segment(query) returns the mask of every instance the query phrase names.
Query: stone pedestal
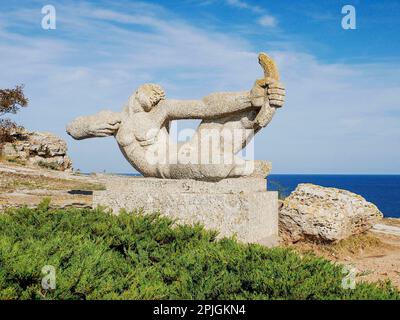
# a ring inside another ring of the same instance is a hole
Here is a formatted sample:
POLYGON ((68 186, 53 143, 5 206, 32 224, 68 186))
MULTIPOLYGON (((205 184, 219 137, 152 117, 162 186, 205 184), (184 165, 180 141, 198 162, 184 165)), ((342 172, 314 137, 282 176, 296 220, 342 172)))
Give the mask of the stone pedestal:
POLYGON ((218 182, 210 182, 191 180, 175 180, 137 177, 122 177, 106 181, 106 191, 95 191, 93 197, 94 207, 99 205, 109 207, 117 214, 122 208, 130 211, 141 208, 146 212, 159 212, 163 215, 176 219, 178 223, 190 224, 201 223, 208 229, 218 230, 220 237, 235 235, 239 241, 250 243, 258 243, 270 246, 276 245, 278 240, 278 192, 266 192, 266 179, 260 177, 248 178, 239 178, 225 179, 218 182))

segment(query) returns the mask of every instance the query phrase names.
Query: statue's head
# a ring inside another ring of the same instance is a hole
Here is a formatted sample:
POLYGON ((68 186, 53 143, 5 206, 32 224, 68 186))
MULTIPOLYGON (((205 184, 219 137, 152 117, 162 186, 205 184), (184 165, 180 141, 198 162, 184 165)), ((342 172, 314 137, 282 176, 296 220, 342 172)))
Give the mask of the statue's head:
POLYGON ((144 84, 139 86, 135 93, 130 97, 128 103, 131 108, 133 108, 134 112, 143 111, 148 112, 161 101, 165 99, 165 94, 163 89, 159 85, 153 84, 144 84))

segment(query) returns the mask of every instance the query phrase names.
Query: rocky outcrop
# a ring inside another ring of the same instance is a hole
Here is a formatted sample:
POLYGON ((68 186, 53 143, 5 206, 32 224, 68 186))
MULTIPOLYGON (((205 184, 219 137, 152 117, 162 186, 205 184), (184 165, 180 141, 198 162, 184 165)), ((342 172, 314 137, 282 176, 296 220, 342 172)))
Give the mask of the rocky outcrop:
POLYGON ((67 155, 67 146, 65 141, 58 137, 48 132, 30 132, 23 130, 18 130, 11 134, 14 141, 3 144, 1 151, 2 158, 24 164, 39 166, 45 168, 63 171, 72 169, 72 162, 67 155))
POLYGON ((300 240, 313 240, 323 242, 332 242, 347 238, 347 237, 364 232, 369 229, 380 220, 383 216, 377 207, 360 196, 351 192, 334 188, 328 188, 310 184, 299 184, 296 189, 291 195, 284 200, 279 212, 279 222, 280 234, 283 239, 290 242, 296 242, 300 240))

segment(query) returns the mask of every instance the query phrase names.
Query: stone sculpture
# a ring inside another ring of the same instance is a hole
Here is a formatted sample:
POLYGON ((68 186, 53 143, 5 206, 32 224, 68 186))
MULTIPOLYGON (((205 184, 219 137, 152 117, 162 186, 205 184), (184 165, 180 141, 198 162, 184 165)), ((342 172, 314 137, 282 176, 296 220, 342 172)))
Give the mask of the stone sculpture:
POLYGON ((67 127, 67 131, 74 139, 114 136, 123 154, 135 169, 142 173, 144 177, 116 177, 112 179, 105 178, 106 190, 93 192, 93 207, 100 206, 111 208, 117 215, 122 208, 130 212, 141 209, 145 212, 158 212, 184 224, 200 223, 209 229, 218 230, 220 236, 236 236, 238 240, 272 246, 278 242, 278 197, 277 192, 266 190, 265 177, 269 170, 269 163, 240 158, 239 153, 263 127, 267 126, 278 108, 284 106, 285 90, 279 79, 279 74, 274 61, 262 52, 259 56, 259 62, 264 70, 264 77, 256 81, 252 89, 247 92, 227 92, 213 93, 200 100, 189 100, 185 101, 166 99, 162 88, 155 84, 143 84, 129 98, 122 112, 102 111, 94 115, 80 117, 71 122, 67 127), (171 121, 181 119, 202 119, 192 138, 186 142, 178 143, 171 138, 170 127, 171 121))
POLYGON ((145 84, 140 86, 129 98, 122 112, 102 111, 94 115, 78 117, 67 126, 67 133, 77 140, 88 138, 114 136, 123 154, 133 167, 146 177, 215 181, 227 178, 251 176, 258 163, 251 160, 244 160, 237 155, 262 128, 269 124, 277 108, 284 106, 285 90, 279 79, 279 73, 273 60, 262 52, 259 56, 259 62, 264 70, 264 78, 257 80, 250 92, 224 92, 211 94, 201 100, 178 100, 166 99, 162 88, 155 84, 145 84), (175 143, 169 138, 169 126, 171 121, 181 119, 202 119, 194 137, 189 142, 175 143))

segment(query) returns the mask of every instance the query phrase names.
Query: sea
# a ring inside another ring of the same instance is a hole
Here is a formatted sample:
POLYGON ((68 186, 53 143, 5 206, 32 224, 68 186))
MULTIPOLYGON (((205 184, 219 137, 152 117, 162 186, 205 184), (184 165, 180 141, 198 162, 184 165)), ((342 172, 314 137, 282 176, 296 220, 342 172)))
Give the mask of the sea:
POLYGON ((400 175, 322 175, 316 174, 312 175, 300 174, 272 174, 268 176, 267 183, 268 190, 279 191, 285 196, 289 195, 296 187, 300 183, 310 183, 327 187, 333 187, 350 191, 363 196, 366 200, 375 204, 381 211, 385 217, 393 217, 400 218, 400 175))
MULTIPOLYGON (((347 190, 362 196, 368 201, 373 203, 378 207, 385 217, 389 217, 400 218, 400 175, 343 175, 321 174, 270 174, 267 179, 267 189, 273 191, 278 191, 284 196, 288 196, 296 187, 299 183, 310 183, 326 187, 332 187, 347 190)), ((124 174, 122 175, 139 176, 141 174, 124 174)))

